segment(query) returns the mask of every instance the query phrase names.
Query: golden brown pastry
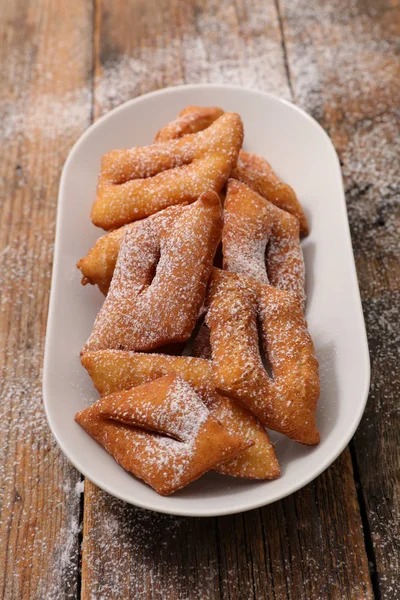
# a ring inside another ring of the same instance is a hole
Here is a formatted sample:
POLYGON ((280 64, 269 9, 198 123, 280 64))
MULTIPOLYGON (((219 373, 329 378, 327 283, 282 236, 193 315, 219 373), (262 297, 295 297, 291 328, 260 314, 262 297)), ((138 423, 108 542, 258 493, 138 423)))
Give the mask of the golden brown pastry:
POLYGON ((222 474, 241 478, 261 480, 272 480, 280 477, 280 469, 273 446, 265 429, 258 419, 245 408, 236 402, 220 395, 220 401, 211 408, 212 415, 231 433, 252 441, 254 445, 229 460, 220 463, 213 469, 222 474))
POLYGON ((233 398, 251 411, 266 427, 282 433, 294 440, 309 445, 316 445, 319 441, 319 434, 316 426, 315 413, 320 390, 319 386, 318 365, 313 346, 301 308, 296 298, 291 294, 273 287, 259 284, 256 280, 213 268, 208 300, 209 309, 206 318, 210 333, 215 381, 218 391, 233 398), (272 378, 268 374, 260 357, 257 324, 259 319, 263 346, 272 371, 272 378))
POLYGON ((225 113, 209 127, 201 132, 187 135, 180 139, 156 144, 151 146, 112 151, 103 156, 97 191, 97 196, 92 208, 91 218, 94 224, 107 230, 113 229, 155 213, 169 206, 195 201, 203 191, 212 190, 218 193, 226 182, 237 159, 243 140, 243 126, 240 116, 235 113, 225 113))
MULTIPOLYGON (((306 215, 293 189, 276 175, 271 166, 264 158, 241 150, 236 165, 232 170, 231 177, 243 182, 249 186, 271 203, 295 216, 300 221, 300 231, 302 235, 308 235, 309 230, 306 215)), ((166 125, 157 135, 164 139, 178 139, 190 131, 200 131, 207 128, 224 111, 214 107, 208 107, 188 106, 179 114, 177 119, 166 125)))
POLYGON ((86 256, 79 260, 76 266, 82 273, 82 285, 90 284, 97 285, 102 293, 106 295, 108 291, 112 278, 125 231, 130 230, 140 224, 141 220, 119 228, 104 235, 97 239, 93 247, 86 256))
POLYGON ((223 265, 226 270, 252 277, 261 283, 274 286, 295 294, 304 308, 305 301, 305 275, 303 255, 300 244, 299 231, 299 222, 295 217, 273 205, 246 185, 231 178, 228 183, 227 192, 224 209, 224 225, 222 238, 223 252, 223 265))
POLYGON ((171 374, 127 391, 115 393, 100 400, 90 407, 78 413, 75 418, 78 423, 112 455, 121 466, 153 487, 159 494, 169 495, 193 481, 225 459, 233 458, 254 443, 238 435, 233 435, 222 427, 220 423, 212 416, 206 406, 190 385, 181 378, 171 374))
POLYGON ((237 179, 249 186, 255 191, 277 207, 293 215, 299 220, 300 226, 300 231, 302 235, 308 235, 309 229, 307 219, 303 209, 292 187, 280 179, 274 171, 268 161, 261 157, 255 154, 241 151, 236 165, 231 174, 231 177, 237 179))
POLYGON ((101 396, 105 396, 115 392, 129 389, 171 373, 175 373, 181 376, 197 391, 209 408, 217 401, 217 394, 213 380, 211 362, 187 356, 177 356, 110 350, 86 352, 81 358, 81 362, 91 378, 96 389, 101 396))
MULTIPOLYGON (((224 269, 252 276, 260 281, 295 293, 303 305, 305 301, 304 277, 304 265, 299 236, 299 222, 294 216, 269 202, 246 185, 234 179, 229 179, 224 209, 223 252, 224 269)), ((97 284, 103 293, 107 293, 124 233, 138 224, 132 223, 105 235, 98 239, 86 257, 82 258, 77 264, 83 275, 82 284, 90 283, 97 284)))
POLYGON ((215 107, 189 106, 157 133, 152 146, 113 151, 103 156, 96 197, 91 214, 93 223, 108 231, 77 264, 82 273, 82 284, 96 284, 106 297, 82 354, 82 362, 103 398, 75 416, 77 421, 127 470, 145 481, 161 494, 170 495, 211 469, 227 475, 261 480, 278 478, 281 472, 266 427, 279 432, 300 443, 314 445, 320 441, 315 416, 319 393, 318 364, 302 309, 304 305, 304 267, 299 235, 308 233, 307 218, 292 188, 279 179, 266 159, 241 150, 244 129, 240 116, 215 107), (193 357, 179 355, 190 351, 193 357))
POLYGON ((179 113, 178 118, 164 126, 156 135, 154 141, 157 142, 163 142, 171 140, 179 139, 185 135, 200 132, 207 128, 215 121, 224 114, 223 110, 217 107, 210 107, 188 106, 179 113))
POLYGON ((92 333, 82 351, 107 349, 150 350, 172 342, 185 342, 191 335, 205 297, 206 289, 214 255, 221 236, 222 224, 222 211, 218 195, 213 192, 202 193, 198 201, 188 206, 177 206, 144 220, 134 228, 126 229, 110 288, 104 303, 95 321, 92 333))
POLYGON ((194 388, 213 414, 227 430, 234 434, 238 434, 254 442, 254 446, 250 447, 233 460, 226 461, 214 469, 220 472, 238 477, 261 479, 273 479, 279 476, 279 468, 274 449, 265 430, 256 418, 243 408, 230 399, 221 396, 216 391, 213 379, 213 370, 211 361, 184 356, 180 357, 108 350, 110 351, 89 352, 82 356, 82 363, 91 377, 95 387, 102 396, 130 388, 172 373, 178 375, 194 388))

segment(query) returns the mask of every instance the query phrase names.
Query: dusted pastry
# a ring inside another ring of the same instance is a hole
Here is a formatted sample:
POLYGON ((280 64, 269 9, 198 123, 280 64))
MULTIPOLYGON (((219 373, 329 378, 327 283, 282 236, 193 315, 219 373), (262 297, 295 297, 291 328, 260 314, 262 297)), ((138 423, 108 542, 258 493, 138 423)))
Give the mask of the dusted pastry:
POLYGON ((295 217, 273 205, 246 185, 234 179, 229 179, 224 209, 224 223, 222 239, 224 268, 233 272, 253 277, 261 283, 268 284, 295 294, 304 309, 305 299, 305 273, 303 256, 300 244, 299 231, 299 222, 295 217))
POLYGON ((223 110, 217 107, 208 107, 188 106, 179 113, 178 118, 164 126, 156 135, 154 141, 157 142, 163 142, 176 139, 179 139, 185 135, 202 131, 208 127, 221 116, 225 113, 223 110))
MULTIPOLYGON (((295 216, 299 220, 301 235, 307 235, 309 231, 306 215, 293 189, 279 178, 270 165, 264 158, 241 150, 236 164, 231 173, 231 177, 243 182, 249 186, 271 203, 295 216)), ((192 131, 200 131, 210 126, 224 111, 215 107, 207 107, 189 106, 180 112, 177 119, 169 123, 157 133, 156 139, 170 140, 179 138, 192 131)))
POLYGON ((222 461, 237 455, 254 443, 238 435, 233 435, 224 429, 221 425, 210 413, 206 406, 190 385, 177 375, 168 375, 144 385, 103 398, 90 407, 78 413, 75 419, 86 431, 108 451, 123 468, 142 479, 162 495, 169 495, 193 481, 222 461))
POLYGON ((184 356, 179 357, 118 351, 87 352, 81 359, 99 393, 103 396, 148 382, 171 373, 179 375, 196 390, 215 418, 219 420, 224 427, 233 434, 238 434, 254 442, 253 446, 246 449, 237 457, 215 467, 216 471, 238 477, 260 479, 274 479, 279 476, 279 468, 274 449, 264 428, 250 412, 237 404, 232 400, 217 393, 213 379, 213 366, 211 361, 184 356))
POLYGON ((237 159, 243 138, 243 126, 240 116, 235 113, 225 113, 206 130, 196 133, 187 135, 180 139, 126 150, 115 150, 103 156, 97 191, 97 196, 92 208, 91 217, 94 224, 107 230, 113 229, 155 213, 169 206, 195 201, 202 192, 212 190, 218 193, 225 184, 237 159))
POLYGON ((212 263, 221 236, 222 226, 222 211, 218 195, 213 192, 206 192, 194 203, 188 206, 177 206, 144 220, 134 228, 126 229, 109 291, 102 307, 95 321, 92 333, 82 351, 106 349, 150 350, 172 342, 182 342, 190 337, 203 304, 212 263))
POLYGON ((209 327, 216 387, 219 391, 235 399, 253 413, 267 427, 284 434, 296 441, 309 445, 319 444, 319 434, 316 426, 315 413, 320 390, 317 360, 301 307, 294 295, 270 286, 259 284, 256 280, 213 268, 208 300, 209 309, 205 320, 209 327), (259 320, 263 347, 271 368, 272 376, 267 373, 260 355, 257 324, 259 320))

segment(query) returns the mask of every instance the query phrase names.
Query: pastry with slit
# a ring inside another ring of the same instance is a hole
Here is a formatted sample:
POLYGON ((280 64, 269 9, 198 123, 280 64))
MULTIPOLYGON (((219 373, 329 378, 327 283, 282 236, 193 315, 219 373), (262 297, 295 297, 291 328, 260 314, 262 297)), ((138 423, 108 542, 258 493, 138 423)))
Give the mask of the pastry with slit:
POLYGON ((231 178, 228 183, 224 211, 224 223, 222 239, 223 253, 223 265, 226 270, 252 277, 261 283, 273 286, 294 293, 304 308, 305 300, 305 269, 299 234, 299 222, 295 217, 275 206, 246 185, 231 178))
MULTIPOLYGON (((304 264, 299 235, 299 222, 294 216, 269 202, 248 186, 234 179, 229 179, 224 209, 223 250, 223 266, 228 270, 253 276, 260 281, 295 293, 303 305, 305 301, 304 276, 304 264)), ((83 273, 82 283, 97 284, 102 292, 106 294, 110 284, 124 233, 141 223, 140 221, 122 227, 99 238, 87 255, 78 262, 77 266, 83 273)))
POLYGON ((206 322, 210 330, 210 335, 215 383, 218 391, 233 398, 254 414, 266 427, 284 434, 295 441, 308 445, 318 444, 320 439, 316 423, 316 409, 320 391, 318 365, 312 340, 300 305, 294 295, 274 287, 261 284, 254 279, 213 268, 209 290, 206 322), (263 363, 259 347, 258 324, 260 329, 262 345, 271 370, 270 376, 263 363))
POLYGON ((214 192, 206 192, 192 205, 171 207, 165 211, 144 220, 135 227, 125 230, 110 288, 103 305, 95 321, 92 333, 82 351, 107 349, 140 350, 148 351, 167 344, 186 341, 192 333, 205 298, 206 288, 215 252, 221 237, 222 225, 222 211, 218 195, 214 192))
POLYGON ((185 356, 179 357, 110 350, 112 351, 87 352, 81 359, 83 365, 88 372, 97 391, 104 396, 139 385, 169 374, 177 374, 194 388, 213 415, 231 434, 237 434, 254 442, 254 445, 246 449, 238 456, 215 467, 216 471, 236 477, 254 479, 274 479, 279 477, 280 471, 274 448, 264 427, 249 411, 232 400, 217 393, 213 378, 213 366, 211 361, 185 356))
POLYGON ((90 435, 106 449, 123 468, 147 483, 161 495, 169 495, 184 487, 223 461, 234 457, 253 444, 253 442, 226 430, 212 414, 192 387, 181 377, 171 374, 127 391, 119 392, 101 399, 90 407, 78 413, 75 419, 90 435))

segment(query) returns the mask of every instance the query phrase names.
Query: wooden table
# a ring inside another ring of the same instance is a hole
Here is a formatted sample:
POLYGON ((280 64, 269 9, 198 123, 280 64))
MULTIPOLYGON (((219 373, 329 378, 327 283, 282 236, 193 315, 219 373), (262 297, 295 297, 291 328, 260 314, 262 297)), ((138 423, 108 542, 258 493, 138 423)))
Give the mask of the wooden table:
POLYGON ((2 100, 2 139, 0 223, 0 414, 0 594, 5 599, 200 599, 348 600, 400 598, 399 531, 399 333, 400 302, 399 149, 398 111, 400 98, 400 68, 395 54, 400 32, 400 6, 397 0, 223 0, 2 0, 1 38, 2 100), (69 465, 47 429, 41 402, 41 372, 50 282, 58 185, 62 165, 73 143, 92 121, 123 101, 166 85, 207 81, 234 83, 275 93, 298 103, 318 119, 334 141, 342 162, 353 243, 371 352, 372 386, 366 413, 353 441, 334 464, 312 484, 281 502, 237 516, 201 520, 158 515, 121 503, 86 481, 69 465))

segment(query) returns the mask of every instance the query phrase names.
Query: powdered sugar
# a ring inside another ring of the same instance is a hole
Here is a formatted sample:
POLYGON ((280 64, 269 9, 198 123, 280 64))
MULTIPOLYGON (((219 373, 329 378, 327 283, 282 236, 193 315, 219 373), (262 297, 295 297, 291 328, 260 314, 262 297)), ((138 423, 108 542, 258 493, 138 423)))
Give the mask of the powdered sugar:
POLYGON ((62 97, 51 94, 42 94, 33 105, 25 105, 19 106, 13 103, 5 106, 5 118, 2 125, 4 138, 7 141, 16 137, 22 137, 28 141, 37 140, 39 136, 42 141, 55 141, 75 127, 82 127, 85 123, 82 117, 91 99, 89 90, 82 88, 68 92, 62 97))
POLYGON ((175 386, 170 388, 166 399, 170 407, 170 411, 160 411, 160 418, 165 419, 167 414, 179 414, 179 421, 176 423, 177 427, 171 432, 184 442, 188 442, 197 436, 201 427, 209 416, 209 412, 205 405, 200 401, 199 397, 194 390, 182 378, 177 378, 175 386))
POLYGON ((93 223, 106 229, 111 229, 155 213, 169 206, 193 202, 205 191, 220 192, 228 178, 233 166, 236 162, 243 139, 243 126, 240 116, 235 113, 225 113, 205 130, 182 138, 149 146, 111 152, 103 157, 96 198, 92 208, 91 216, 93 223))
POLYGON ((393 490, 399 475, 394 473, 396 440, 393 424, 398 407, 399 313, 398 273, 400 254, 400 178, 398 165, 400 152, 398 101, 400 94, 400 78, 398 72, 398 11, 389 3, 337 2, 307 2, 296 0, 284 3, 286 43, 295 100, 320 120, 327 130, 340 154, 350 224, 371 353, 371 392, 364 417, 357 431, 353 448, 358 462, 376 563, 372 577, 382 597, 399 597, 399 582, 395 575, 399 572, 397 541, 399 502, 393 490), (374 468, 378 456, 383 468, 374 468))
MULTIPOLYGON (((324 117, 324 99, 334 100, 334 108, 340 111, 331 131, 339 149, 345 148, 350 137, 349 151, 342 154, 351 222, 356 253, 362 268, 364 255, 376 254, 379 258, 374 276, 361 281, 375 361, 373 391, 376 407, 363 429, 379 427, 384 414, 392 421, 391 403, 395 402, 394 386, 390 391, 386 385, 388 373, 395 373, 398 364, 397 315, 398 298, 390 293, 380 293, 376 299, 370 296, 386 286, 393 287, 396 281, 388 276, 398 253, 398 232, 396 211, 398 206, 398 154, 396 117, 390 110, 399 80, 392 76, 389 62, 393 47, 371 17, 381 10, 387 11, 386 32, 396 25, 389 5, 352 2, 341 2, 296 2, 283 4, 290 23, 286 33, 294 28, 310 35, 301 43, 287 41, 292 81, 298 101, 316 116, 324 117), (378 101, 365 105, 374 97, 377 86, 380 91, 378 101), (329 64, 333 75, 329 80, 323 77, 329 64), (351 96, 355 99, 349 111, 345 99, 351 96), (316 35, 321 39, 318 47, 312 47, 316 35), (371 110, 382 111, 382 117, 376 117, 371 110), (350 20, 353 16, 356 26, 351 28, 350 20)), ((289 98, 279 39, 275 32, 277 19, 272 5, 260 2, 238 5, 239 19, 230 2, 223 0, 217 10, 210 10, 178 28, 169 52, 162 35, 152 37, 152 47, 146 47, 143 39, 136 59, 123 55, 107 63, 98 78, 96 97, 103 112, 138 94, 171 82, 228 81, 274 92, 289 98), (173 71, 163 76, 165 62, 173 71), (205 35, 209 30, 214 32, 212 41, 205 35)), ((187 521, 137 510, 98 491, 96 498, 96 512, 105 516, 95 521, 89 536, 101 551, 92 558, 93 578, 99 582, 98 593, 93 593, 93 598, 107 598, 121 590, 133 557, 149 559, 149 568, 140 570, 140 577, 130 579, 131 592, 134 597, 149 589, 153 595, 159 594, 159 581, 163 581, 165 595, 175 595, 186 589, 196 589, 201 598, 217 597, 219 590, 217 557, 210 551, 211 543, 199 535, 193 539, 208 550, 203 562, 187 561, 183 567, 171 558, 167 578, 164 569, 166 555, 176 557, 175 536, 187 521), (157 543, 168 550, 157 555, 157 543)), ((43 129, 45 138, 54 140, 53 131, 57 130, 59 137, 54 141, 70 145, 88 119, 85 104, 88 88, 67 94, 65 105, 56 93, 46 96, 50 105, 54 99, 58 106, 57 125, 41 110, 36 114, 33 109, 25 135, 31 139, 33 131, 43 129)), ((25 97, 8 108, 8 117, 4 122, 9 140, 16 131, 21 136, 25 127, 24 114, 31 101, 25 97)), ((32 63, 33 47, 10 61, 2 61, 22 89, 26 90, 28 69, 19 68, 20 62, 32 63)), ((318 583, 328 575, 305 545, 302 550, 305 569, 323 597, 323 590, 318 583)), ((49 181, 39 181, 33 171, 34 160, 27 160, 18 176, 19 186, 29 179, 30 188, 42 189, 49 181)), ((386 543, 396 523, 388 521, 384 506, 379 522, 373 521, 373 527, 383 532, 375 544, 386 543)), ((25 278, 36 257, 32 250, 27 257, 23 273, 25 278)), ((57 585, 51 596, 59 599, 63 569, 56 576, 57 585)), ((235 567, 224 575, 231 581, 243 581, 235 567)), ((54 146, 43 144, 40 151, 47 157, 53 158, 54 146)), ((31 390, 32 377, 19 381, 20 389, 31 390)), ((49 166, 53 180, 59 176, 58 164, 49 166)), ((24 251, 21 239, 18 263, 22 269, 24 251)), ((31 302, 35 299, 36 288, 33 280, 29 294, 31 302)), ((18 286, 17 304, 23 300, 22 286, 18 286)), ((361 598, 367 595, 364 590, 352 589, 361 598)), ((54 506, 59 510, 60 497, 56 494, 54 506)), ((37 276, 49 277, 49 268, 37 276)), ((27 149, 20 148, 23 157, 28 158, 27 149)), ((289 581, 292 564, 286 565, 289 581)), ((60 530, 61 541, 69 532, 60 530)), ((376 448, 375 436, 368 447, 376 448)), ((255 594, 250 585, 245 594, 255 594)), ((346 546, 354 542, 349 534, 346 546)), ((340 562, 338 572, 346 570, 340 562)), ((40 597, 49 598, 44 589, 40 597)), ((388 578, 381 576, 382 587, 388 578)), ((82 48, 77 47, 76 52, 83 55, 82 48)), ((223 577, 221 585, 229 585, 223 577)), ((51 250, 51 239, 46 247, 51 250)), ((71 520, 71 531, 76 529, 71 520)))
POLYGON ((217 465, 225 459, 234 456, 249 446, 249 442, 224 430, 212 416, 200 397, 186 381, 173 374, 128 391, 105 397, 76 416, 78 423, 111 454, 120 465, 150 485, 159 493, 168 495, 183 487, 217 465))
POLYGON ((236 165, 232 172, 231 177, 245 184, 271 203, 286 212, 296 217, 300 225, 300 232, 306 235, 308 232, 308 223, 303 209, 293 189, 276 175, 271 166, 263 157, 247 152, 241 151, 236 165))
POLYGON ((27 159, 27 145, 31 142, 38 142, 42 153, 48 157, 55 149, 54 145, 48 142, 58 142, 64 137, 69 137, 74 130, 78 133, 84 127, 89 125, 89 113, 88 109, 91 99, 91 92, 90 87, 79 87, 72 89, 68 89, 67 77, 63 85, 64 89, 55 91, 51 81, 54 75, 50 71, 44 72, 40 70, 40 65, 32 64, 32 48, 25 48, 17 53, 10 53, 6 60, 2 61, 2 78, 4 86, 8 88, 10 92, 2 106, 1 134, 3 143, 18 141, 25 144, 24 153, 27 159), (32 75, 41 93, 35 95, 31 94, 30 85, 32 75), (19 85, 14 85, 17 80, 19 85))
POLYGON ((202 195, 193 205, 180 207, 171 207, 130 230, 126 231, 109 292, 95 323, 93 331, 84 350, 114 349, 137 350, 149 350, 167 343, 188 340, 192 331, 205 297, 206 287, 216 247, 220 238, 222 226, 221 209, 218 197, 212 192, 202 195))
POLYGON ((281 289, 294 293, 304 307, 305 299, 304 283, 305 279, 304 262, 300 245, 298 220, 267 201, 245 185, 232 181, 229 185, 225 203, 224 218, 223 241, 224 266, 230 271, 255 278, 259 283, 272 285, 281 289))
POLYGON ((186 21, 182 29, 173 30, 166 49, 164 37, 154 32, 150 45, 141 46, 140 54, 133 56, 122 55, 105 61, 95 83, 95 97, 99 116, 123 102, 138 95, 164 86, 163 74, 167 65, 173 85, 204 82, 241 84, 245 87, 273 92, 287 99, 290 95, 283 61, 278 29, 278 20, 274 4, 253 2, 247 7, 239 5, 235 9, 229 0, 215 2, 207 10, 201 10, 193 14, 193 20, 186 21))
POLYGON ((210 329, 213 361, 215 365, 215 379, 217 388, 237 400, 255 414, 265 426, 285 434, 293 439, 309 444, 318 444, 319 438, 315 423, 315 411, 319 395, 318 364, 315 357, 314 348, 299 303, 294 295, 270 286, 261 285, 252 279, 213 269, 208 312, 206 322, 210 329), (269 377, 262 363, 259 348, 257 325, 257 317, 259 317, 263 348, 272 368, 273 378, 269 377))
POLYGON ((400 153, 399 125, 395 99, 400 96, 400 78, 397 74, 398 62, 396 54, 397 32, 388 12, 381 6, 370 6, 367 11, 363 5, 353 0, 347 3, 345 14, 341 2, 307 2, 296 0, 285 4, 286 42, 295 100, 320 121, 328 130, 341 156, 350 223, 354 236, 355 251, 363 255, 375 255, 379 253, 399 253, 399 234, 400 178, 398 166, 398 157, 400 153), (314 27, 316 14, 318 17, 318 27, 314 27), (371 19, 371 14, 375 9, 377 14, 371 19))
POLYGON ((7 313, 17 306, 21 307, 29 301, 32 302, 36 300, 36 295, 33 286, 33 281, 40 282, 44 285, 50 283, 51 271, 51 265, 44 266, 35 272, 33 268, 35 264, 40 256, 51 256, 54 246, 51 233, 47 231, 45 232, 34 231, 30 240, 26 238, 20 239, 11 239, 8 244, 0 253, 0 271, 4 274, 1 280, 0 301, 0 313, 7 313), (31 287, 27 288, 27 282, 31 282, 31 287))
POLYGON ((77 482, 75 486, 75 492, 77 496, 79 496, 84 493, 84 481, 82 478, 82 480, 77 482))
POLYGON ((178 536, 187 526, 187 520, 144 510, 129 505, 96 488, 92 493, 92 502, 88 508, 88 514, 94 516, 83 542, 82 548, 83 556, 83 565, 88 575, 86 582, 88 598, 92 600, 107 599, 116 594, 122 597, 129 594, 134 598, 140 598, 145 590, 154 595, 160 594, 159 580, 163 582, 162 591, 168 590, 176 596, 181 584, 181 573, 177 566, 172 563, 167 576, 161 574, 164 570, 165 558, 175 555, 178 536), (129 565, 134 556, 138 571, 133 579, 129 575, 129 565), (100 514, 102 518, 96 518, 100 514))

